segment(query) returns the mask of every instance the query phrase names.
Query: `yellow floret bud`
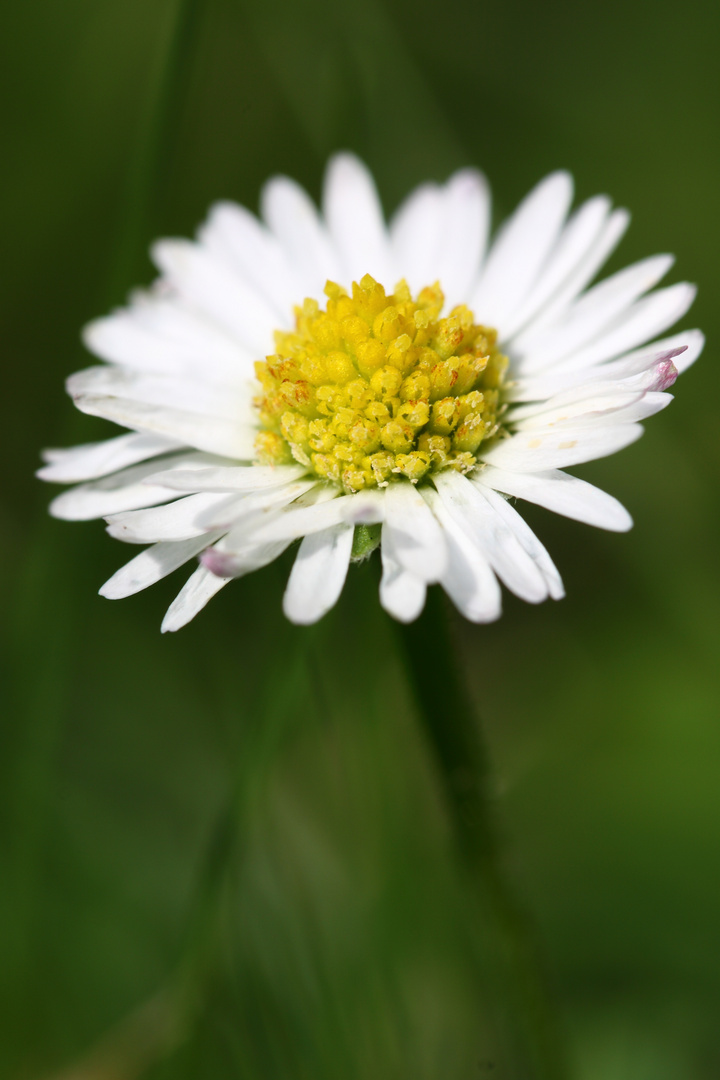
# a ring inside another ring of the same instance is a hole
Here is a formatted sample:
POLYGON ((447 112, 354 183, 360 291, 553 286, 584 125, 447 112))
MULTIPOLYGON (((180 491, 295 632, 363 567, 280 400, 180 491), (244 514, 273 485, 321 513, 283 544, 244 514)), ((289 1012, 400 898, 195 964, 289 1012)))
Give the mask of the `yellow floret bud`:
POLYGON ((432 408, 432 420, 431 425, 433 433, 444 435, 449 435, 461 420, 460 401, 453 397, 447 397, 433 403, 432 408))
POLYGON ((398 396, 405 401, 418 400, 420 399, 429 400, 430 392, 430 377, 422 371, 414 371, 404 379, 400 388, 398 396))
POLYGON ((421 451, 414 451, 409 454, 400 454, 396 455, 396 463, 394 471, 404 475, 415 484, 428 472, 431 466, 431 454, 421 451))
POLYGON ((317 419, 310 422, 308 426, 308 442, 311 449, 318 452, 326 453, 330 453, 333 449, 337 441, 337 437, 329 428, 329 421, 326 419, 317 419))
POLYGON ((485 423, 481 415, 472 412, 463 421, 454 434, 452 441, 453 448, 457 451, 475 452, 485 436, 485 423))
POLYGON ((364 454, 369 454, 380 448, 380 427, 364 418, 357 420, 350 428, 348 434, 349 439, 357 449, 363 451, 364 454))
POLYGON ((364 415, 369 419, 382 425, 392 418, 391 411, 386 403, 381 401, 373 400, 367 406, 364 411, 364 415))
POLYGON ((401 422, 397 420, 393 420, 388 423, 382 428, 381 435, 382 444, 385 448, 393 453, 407 453, 412 447, 415 434, 414 430, 409 424, 401 422))
POLYGON ((357 365, 361 374, 368 377, 375 371, 384 364, 386 357, 386 349, 383 343, 374 338, 371 338, 358 344, 356 351, 357 365))
POLYGON ((395 418, 408 424, 414 429, 417 430, 423 427, 428 423, 430 413, 429 404, 425 401, 420 400, 418 401, 410 401, 402 403, 397 409, 395 413, 395 418))
POLYGON ((373 334, 380 341, 387 345, 401 334, 401 323, 400 314, 397 308, 393 306, 388 306, 376 316, 373 325, 373 334))
POLYGON ((376 399, 383 401, 389 400, 397 395, 403 380, 399 371, 393 367, 383 367, 375 372, 370 379, 370 387, 376 399))
POLYGON ((394 454, 389 452, 379 452, 372 455, 363 462, 364 465, 369 465, 377 485, 385 485, 392 474, 396 459, 394 454))
POLYGON ((336 350, 329 353, 325 360, 326 381, 343 385, 356 376, 357 372, 352 360, 348 353, 344 351, 336 350))
POLYGON ((355 349, 363 342, 367 340, 370 334, 370 330, 365 320, 358 316, 354 315, 344 318, 341 324, 341 328, 344 341, 350 347, 355 349))

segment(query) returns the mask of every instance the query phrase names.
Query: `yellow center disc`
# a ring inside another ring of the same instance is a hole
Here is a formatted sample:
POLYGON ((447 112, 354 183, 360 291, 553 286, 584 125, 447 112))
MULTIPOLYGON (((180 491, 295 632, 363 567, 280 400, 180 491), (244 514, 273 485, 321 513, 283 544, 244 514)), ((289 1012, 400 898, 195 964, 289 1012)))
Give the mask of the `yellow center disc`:
POLYGON ((308 298, 296 312, 296 330, 275 333, 277 353, 254 365, 263 392, 255 401, 263 427, 256 440, 257 459, 263 463, 302 463, 319 477, 335 482, 348 492, 386 484, 401 476, 417 482, 428 473, 451 467, 466 473, 475 465, 479 445, 498 431, 499 396, 508 360, 496 347, 496 331, 475 323, 473 314, 466 306, 455 307, 447 317, 439 318, 445 300, 439 285, 423 288, 414 301, 404 280, 390 294, 368 274, 352 286, 352 297, 332 281, 326 284, 327 308, 322 312, 317 301, 308 298))

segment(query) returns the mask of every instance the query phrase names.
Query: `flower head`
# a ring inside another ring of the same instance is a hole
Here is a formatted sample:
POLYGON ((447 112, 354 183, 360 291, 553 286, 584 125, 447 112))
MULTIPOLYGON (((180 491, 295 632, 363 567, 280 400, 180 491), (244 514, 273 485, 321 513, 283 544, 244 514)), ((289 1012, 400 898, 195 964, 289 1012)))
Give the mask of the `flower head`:
POLYGON ((381 604, 396 618, 409 622, 422 611, 427 585, 439 581, 465 617, 482 623, 501 614, 500 581, 530 603, 564 595, 560 576, 543 546, 508 499, 527 500, 588 524, 619 531, 631 528, 630 516, 612 496, 561 470, 620 450, 642 434, 641 421, 669 404, 668 388, 702 350, 703 335, 693 330, 647 345, 685 314, 695 294, 685 282, 651 292, 673 262, 669 256, 650 257, 587 288, 620 239, 629 219, 603 196, 590 199, 569 216, 573 185, 567 173, 553 173, 533 189, 489 245, 490 194, 482 174, 466 169, 441 186, 427 184, 413 191, 386 226, 372 178, 358 159, 344 153, 330 160, 321 215, 303 190, 287 178, 272 179, 263 192, 261 220, 234 203, 216 204, 194 241, 160 240, 152 253, 162 275, 152 288, 86 329, 85 344, 106 363, 72 375, 67 386, 79 410, 117 422, 130 432, 103 442, 46 452, 42 479, 79 484, 54 499, 50 512, 66 520, 105 517, 111 536, 147 547, 107 581, 100 592, 113 599, 138 592, 198 556, 201 561, 164 617, 163 630, 174 630, 187 623, 226 582, 269 563, 296 540, 300 542, 283 601, 286 615, 298 624, 316 621, 338 600, 350 563, 381 547, 381 604))

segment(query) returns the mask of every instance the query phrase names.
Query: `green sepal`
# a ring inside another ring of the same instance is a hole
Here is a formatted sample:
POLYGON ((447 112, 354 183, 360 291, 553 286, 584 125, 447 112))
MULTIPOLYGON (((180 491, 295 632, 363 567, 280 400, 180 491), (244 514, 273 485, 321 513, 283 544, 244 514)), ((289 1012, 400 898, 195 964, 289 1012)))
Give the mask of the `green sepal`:
POLYGON ((381 523, 367 525, 361 524, 356 526, 354 531, 351 557, 352 561, 361 561, 369 557, 372 552, 379 546, 381 534, 381 523))

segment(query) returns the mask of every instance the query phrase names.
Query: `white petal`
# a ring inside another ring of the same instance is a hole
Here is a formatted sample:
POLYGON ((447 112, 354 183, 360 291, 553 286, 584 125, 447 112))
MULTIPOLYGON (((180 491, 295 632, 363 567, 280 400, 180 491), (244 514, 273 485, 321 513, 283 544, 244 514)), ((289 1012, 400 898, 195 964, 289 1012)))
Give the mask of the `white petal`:
POLYGON ((381 604, 385 611, 400 622, 407 623, 414 621, 422 611, 426 596, 426 586, 425 581, 406 570, 396 561, 384 545, 381 545, 381 556, 383 569, 379 592, 381 604))
POLYGON ((405 278, 413 294, 437 280, 437 262, 442 241, 446 212, 446 194, 435 184, 426 184, 413 191, 397 210, 390 223, 390 236, 399 275, 405 278))
POLYGON ((285 252, 275 237, 244 207, 231 202, 219 202, 212 207, 207 220, 198 233, 199 242, 215 256, 225 261, 249 284, 260 291, 265 301, 273 310, 278 319, 277 328, 291 328, 293 307, 301 300, 302 289, 299 279, 288 262, 285 252))
POLYGON ((276 327, 277 317, 258 292, 201 247, 187 240, 167 239, 156 242, 152 248, 153 260, 169 282, 186 301, 214 320, 237 338, 240 343, 253 353, 262 356, 273 351, 273 331, 276 327))
POLYGON ((680 374, 687 370, 695 361, 701 353, 705 343, 704 335, 698 330, 688 330, 642 347, 616 360, 604 363, 595 369, 605 378, 625 378, 653 368, 671 358, 676 371, 680 374))
POLYGON ((247 539, 245 543, 237 544, 231 550, 227 548, 227 537, 213 547, 206 549, 201 558, 202 565, 219 578, 238 578, 261 568, 273 561, 285 551, 292 541, 288 539, 259 544, 247 539))
POLYGON ((408 481, 397 481, 389 484, 385 491, 385 519, 383 525, 381 543, 401 566, 415 576, 428 583, 439 581, 447 565, 447 550, 442 529, 420 492, 408 481))
POLYGON ((481 486, 482 493, 498 515, 506 524, 523 549, 535 563, 546 584, 550 597, 557 600, 563 598, 565 594, 561 578, 547 551, 521 516, 504 498, 495 491, 481 486))
POLYGON ((574 357, 580 349, 597 338, 609 327, 614 327, 620 315, 630 309, 637 298, 649 291, 668 271, 674 262, 671 255, 660 255, 645 259, 602 281, 585 294, 555 322, 540 329, 532 328, 514 341, 513 348, 517 369, 523 374, 554 366, 567 357, 574 357))
POLYGON ((543 267, 556 240, 572 201, 572 178, 566 172, 556 172, 544 179, 529 194, 502 228, 489 253, 482 276, 471 300, 471 307, 483 323, 497 327, 504 338, 504 321, 512 318, 514 312, 524 300, 543 267))
POLYGON ((615 498, 585 481, 558 470, 536 473, 516 473, 487 466, 472 477, 475 482, 512 496, 529 501, 561 515, 597 527, 620 532, 629 530, 632 526, 632 519, 625 509, 615 498))
POLYGON ((196 556, 206 547, 216 541, 220 535, 216 533, 184 541, 159 543, 147 548, 117 571, 99 590, 99 594, 108 599, 121 599, 145 589, 167 576, 186 562, 196 556))
POLYGON ((344 522, 347 505, 343 502, 354 497, 345 496, 297 509, 291 508, 254 532, 253 539, 258 542, 268 542, 278 540, 290 540, 321 531, 344 522))
POLYGON ((583 386, 551 398, 547 401, 513 409, 508 415, 508 423, 514 431, 530 431, 550 428, 562 423, 566 424, 575 422, 580 423, 587 416, 609 419, 614 412, 638 401, 643 395, 643 389, 610 382, 606 384, 583 386))
POLYGON ((562 317, 567 308, 591 281, 620 241, 629 224, 630 217, 626 210, 618 209, 611 214, 597 239, 589 251, 549 301, 534 315, 521 335, 513 341, 513 348, 523 349, 527 338, 533 338, 541 329, 553 324, 562 317))
POLYGON ((694 301, 697 288, 687 283, 678 284, 655 292, 641 299, 616 322, 614 326, 585 347, 558 365, 562 370, 577 370, 610 360, 645 342, 668 329, 684 315, 694 301))
POLYGON ((483 461, 509 471, 528 472, 534 473, 579 464, 615 453, 634 442, 641 436, 643 429, 637 424, 610 425, 600 428, 585 428, 543 429, 530 432, 520 432, 500 442, 483 455, 483 461))
POLYGON ((357 494, 335 497, 333 489, 327 488, 325 494, 325 501, 298 508, 290 507, 271 522, 254 532, 253 539, 263 541, 286 539, 290 540, 321 531, 345 522, 356 524, 370 524, 383 521, 383 498, 379 492, 362 492, 357 494))
POLYGON ((536 603, 545 599, 548 594, 546 582, 536 563, 528 554, 507 524, 477 487, 465 477, 451 470, 447 470, 432 477, 447 511, 473 542, 477 544, 498 576, 517 595, 529 602, 536 603))
POLYGON ((665 389, 672 385, 678 374, 678 363, 684 371, 700 353, 704 340, 700 334, 700 341, 694 337, 695 332, 689 332, 644 348, 612 362, 581 368, 576 371, 549 371, 535 377, 517 380, 512 386, 512 401, 532 403, 521 407, 533 410, 544 408, 544 399, 551 399, 556 396, 582 392, 586 385, 594 386, 624 382, 627 386, 636 385, 629 380, 637 380, 637 387, 643 389, 665 389), (670 345, 675 342, 677 346, 657 351, 657 346, 670 345), (685 352, 690 352, 690 361, 685 360, 685 352))
POLYGON ((74 402, 80 411, 113 421, 124 426, 161 435, 197 449, 240 460, 251 460, 254 455, 255 430, 227 420, 117 397, 100 396, 90 394, 79 396, 74 402))
MULTIPOLYGON (((166 502, 177 497, 175 491, 155 481, 155 477, 158 472, 158 462, 149 461, 112 474, 99 480, 80 485, 62 493, 50 505, 50 513, 55 517, 67 520, 88 520, 166 502)), ((180 454, 179 464, 190 466, 191 460, 180 454)), ((171 474, 170 468, 166 474, 171 474)))
POLYGON ((324 531, 307 536, 302 541, 289 578, 283 601, 283 609, 286 616, 295 624, 308 625, 317 622, 338 600, 346 578, 352 548, 354 529, 352 525, 341 524, 324 531))
POLYGON ((95 519, 118 513, 161 504, 177 497, 177 492, 160 486, 139 483, 111 491, 98 491, 86 484, 62 493, 51 502, 48 509, 51 516, 61 520, 74 521, 83 521, 95 519))
MULTIPOLYGON (((325 228, 312 201, 307 194, 298 184, 286 177, 276 177, 266 184, 261 197, 262 215, 271 230, 280 242, 296 272, 306 295, 319 299, 327 280, 331 279, 341 284, 342 271, 338 257, 325 228)), ((297 299, 298 304, 304 296, 297 299)))
POLYGON ((71 483, 94 479, 136 463, 178 449, 182 444, 161 436, 142 433, 129 433, 107 440, 66 448, 45 450, 42 455, 47 464, 38 470, 36 475, 43 480, 62 483, 71 483))
POLYGON ((89 350, 107 361, 122 364, 140 371, 192 376, 211 384, 225 387, 242 386, 253 376, 253 353, 242 346, 238 340, 207 318, 191 310, 177 297, 169 298, 154 292, 138 292, 134 296, 131 306, 90 323, 83 332, 83 340, 89 350))
POLYGON ((503 337, 506 342, 511 339, 517 330, 526 324, 548 303, 587 256, 601 234, 610 214, 610 201, 603 195, 586 201, 572 216, 563 230, 554 249, 538 279, 512 317, 506 320, 503 326, 503 337))
POLYGON ((445 210, 442 235, 436 259, 436 269, 433 274, 423 285, 439 280, 450 308, 468 300, 471 289, 475 284, 487 244, 490 221, 490 195, 487 181, 482 173, 474 169, 465 169, 453 175, 444 190, 445 210))
POLYGON ((398 277, 391 255, 389 239, 377 190, 371 174, 362 162, 352 154, 343 153, 331 158, 326 173, 323 198, 323 210, 331 238, 339 255, 344 270, 342 283, 347 287, 369 272, 390 293, 398 277))
MULTIPOLYGON (((574 406, 578 403, 589 403, 594 396, 598 397, 597 409, 606 409, 611 406, 613 397, 621 399, 624 394, 643 394, 649 391, 663 391, 669 389, 677 379, 678 373, 674 361, 678 354, 682 356, 682 349, 674 349, 663 353, 638 357, 633 361, 622 360, 617 363, 582 370, 590 377, 588 382, 574 385, 548 396, 547 400, 540 400, 542 395, 534 394, 532 400, 526 404, 512 405, 506 420, 512 426, 519 425, 524 421, 557 412, 563 406, 574 406), (619 373, 622 378, 613 378, 614 373, 619 373)), ((523 393, 528 393, 530 381, 523 388, 523 393)), ((550 387, 551 383, 549 377, 545 386, 550 387)))
POLYGON ((186 625, 230 579, 215 576, 205 566, 200 566, 191 576, 184 587, 170 606, 161 625, 161 633, 176 631, 186 625))
POLYGON ((206 491, 248 493, 282 486, 306 474, 307 470, 305 466, 282 466, 223 466, 187 471, 181 470, 158 474, 156 480, 177 491, 206 491))
POLYGON ((119 397, 223 418, 246 425, 256 423, 256 416, 251 405, 252 387, 249 383, 246 394, 240 394, 209 385, 200 380, 141 372, 115 365, 103 365, 89 368, 73 374, 66 382, 67 392, 73 397, 87 394, 119 397))
POLYGON ((313 477, 309 479, 250 493, 234 494, 220 498, 218 503, 199 515, 196 523, 204 528, 234 528, 242 523, 254 529, 266 523, 271 512, 274 518, 276 511, 288 505, 318 486, 317 479, 313 477))
MULTIPOLYGON (((633 425, 654 415, 666 408, 673 399, 673 395, 660 392, 647 392, 637 400, 614 412, 610 418, 614 424, 633 425)), ((605 419, 601 416, 588 415, 581 420, 583 429, 598 428, 605 426, 605 419)))
POLYGON ((202 493, 188 496, 166 505, 108 516, 108 533, 115 538, 132 543, 151 543, 162 541, 186 540, 201 535, 207 531, 198 521, 199 516, 224 499, 222 495, 202 493))
POLYGON ((458 525, 445 508, 440 496, 431 488, 423 487, 422 491, 443 529, 448 549, 448 564, 440 582, 460 612, 472 622, 483 623, 495 620, 501 613, 501 591, 498 581, 489 564, 478 547, 458 525))

